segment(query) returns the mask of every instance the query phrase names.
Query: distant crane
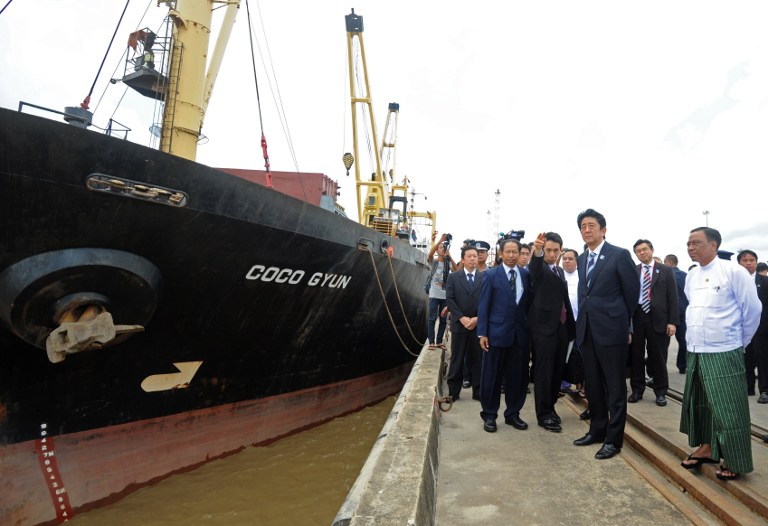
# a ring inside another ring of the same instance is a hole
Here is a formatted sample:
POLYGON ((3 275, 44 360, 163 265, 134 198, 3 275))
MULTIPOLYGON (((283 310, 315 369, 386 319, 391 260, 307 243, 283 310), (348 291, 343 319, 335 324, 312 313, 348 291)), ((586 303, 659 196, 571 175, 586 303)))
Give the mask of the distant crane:
POLYGON ((499 229, 500 200, 500 196, 501 194, 498 188, 495 193, 494 208, 493 236, 491 241, 493 241, 494 245, 498 238, 500 230, 499 229))

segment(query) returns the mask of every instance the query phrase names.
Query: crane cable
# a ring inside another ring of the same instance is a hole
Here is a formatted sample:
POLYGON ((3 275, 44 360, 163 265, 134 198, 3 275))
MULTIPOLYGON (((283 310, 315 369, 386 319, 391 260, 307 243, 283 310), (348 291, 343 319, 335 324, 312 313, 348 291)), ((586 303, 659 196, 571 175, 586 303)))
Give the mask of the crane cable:
POLYGON ((261 143, 262 151, 265 163, 266 178, 267 188, 273 188, 266 138, 264 132, 261 106, 260 101, 260 96, 256 71, 255 57, 253 41, 253 33, 251 25, 251 18, 248 0, 246 0, 246 7, 248 22, 250 47, 251 53, 253 73, 256 91, 257 103, 261 133, 261 143))
POLYGON ((124 8, 114 32, 95 78, 88 94, 80 105, 82 109, 88 110, 89 108, 90 99, 101 72, 116 35, 121 24, 130 2, 130 0, 127 0, 124 8))

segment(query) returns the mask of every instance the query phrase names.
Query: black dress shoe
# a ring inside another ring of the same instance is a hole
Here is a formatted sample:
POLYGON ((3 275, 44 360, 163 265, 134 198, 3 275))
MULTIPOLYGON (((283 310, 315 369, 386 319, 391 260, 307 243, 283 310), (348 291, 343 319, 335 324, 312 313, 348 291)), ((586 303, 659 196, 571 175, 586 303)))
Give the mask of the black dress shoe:
POLYGON ((557 413, 553 411, 552 415, 552 420, 554 420, 556 424, 561 425, 562 422, 560 417, 557 413))
POLYGON ((629 396, 627 401, 630 403, 635 403, 642 399, 643 397, 642 393, 638 393, 634 392, 629 396))
POLYGON ((764 392, 762 392, 759 397, 757 401, 758 403, 763 404, 764 404, 768 403, 768 393, 764 392))
POLYGON ((548 431, 557 432, 563 431, 561 425, 557 423, 554 419, 547 419, 542 421, 538 422, 538 425, 548 431))
POLYGON ((588 433, 586 435, 573 441, 573 446, 587 446, 591 444, 596 444, 601 442, 606 439, 604 438, 593 436, 588 433))
POLYGON ((686 374, 686 368, 682 368, 680 369, 679 370, 679 374, 686 374))
POLYGON ((519 430, 524 430, 528 428, 528 424, 521 419, 517 415, 505 419, 505 423, 519 430))
POLYGON ((590 410, 588 409, 584 410, 579 416, 580 419, 583 420, 589 420, 591 417, 590 410))
POLYGON ((467 380, 464 380, 462 384, 462 388, 467 388, 471 387, 471 383, 467 380))
POLYGON ((648 378, 645 383, 647 387, 651 387, 651 389, 654 385, 654 379, 652 378, 648 378))
POLYGON ((604 438, 592 436, 589 432, 581 438, 574 440, 573 444, 577 446, 584 446, 596 443, 603 442, 604 438))
POLYGON ((660 395, 656 397, 656 405, 662 407, 667 405, 667 401, 664 395, 660 395))
POLYGON ((484 431, 489 432, 496 432, 497 430, 496 422, 493 420, 489 419, 484 421, 483 427, 484 431))
POLYGON ((609 443, 605 443, 601 448, 595 455, 595 459, 601 460, 608 459, 616 455, 620 452, 621 448, 619 448, 609 443))

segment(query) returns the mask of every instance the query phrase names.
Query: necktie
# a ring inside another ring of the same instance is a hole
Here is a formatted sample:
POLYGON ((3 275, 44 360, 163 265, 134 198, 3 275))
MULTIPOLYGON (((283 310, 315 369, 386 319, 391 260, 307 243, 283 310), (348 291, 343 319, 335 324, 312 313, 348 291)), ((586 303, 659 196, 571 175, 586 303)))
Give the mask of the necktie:
POLYGON ((641 290, 641 306, 642 310, 646 313, 650 313, 650 304, 651 300, 650 295, 651 280, 650 273, 650 269, 649 265, 643 265, 643 270, 641 290))
POLYGON ((517 304, 516 289, 516 271, 513 269, 509 271, 509 278, 512 294, 513 299, 517 304))
MULTIPOLYGON (((566 310, 565 308, 564 304, 565 303, 561 304, 560 321, 561 324, 564 324, 566 320, 566 310)), ((562 278, 559 273, 558 271, 558 267, 553 265, 552 269, 553 273, 560 279, 562 280, 562 278)))
POLYGON ((468 273, 470 274, 467 274, 468 281, 471 287, 472 284, 473 286, 474 281, 473 280, 473 273, 468 273))
POLYGON ((596 254, 595 252, 591 252, 589 255, 588 263, 587 265, 586 276, 589 276, 590 271, 591 272, 594 267, 596 254))
POLYGON ((593 270, 595 263, 595 259, 596 255, 595 252, 590 252, 585 276, 587 279, 587 285, 589 285, 590 284, 589 275, 592 270, 593 270))

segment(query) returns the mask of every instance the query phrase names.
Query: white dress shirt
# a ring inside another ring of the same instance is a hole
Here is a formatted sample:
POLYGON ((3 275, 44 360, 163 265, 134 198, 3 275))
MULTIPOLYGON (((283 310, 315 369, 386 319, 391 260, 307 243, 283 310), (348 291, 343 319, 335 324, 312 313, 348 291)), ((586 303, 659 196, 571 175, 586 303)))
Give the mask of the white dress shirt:
POLYGON ((705 266, 699 266, 691 270, 686 277, 685 292, 690 302, 686 312, 687 334, 686 339, 689 351, 698 353, 709 352, 728 352, 749 344, 759 325, 762 308, 754 281, 745 268, 735 265, 730 265, 717 257, 705 266))
POLYGON ((575 320, 577 318, 578 310, 578 282, 579 284, 578 270, 574 270, 571 274, 564 270, 564 274, 565 278, 568 288, 568 294, 572 309, 575 320))

